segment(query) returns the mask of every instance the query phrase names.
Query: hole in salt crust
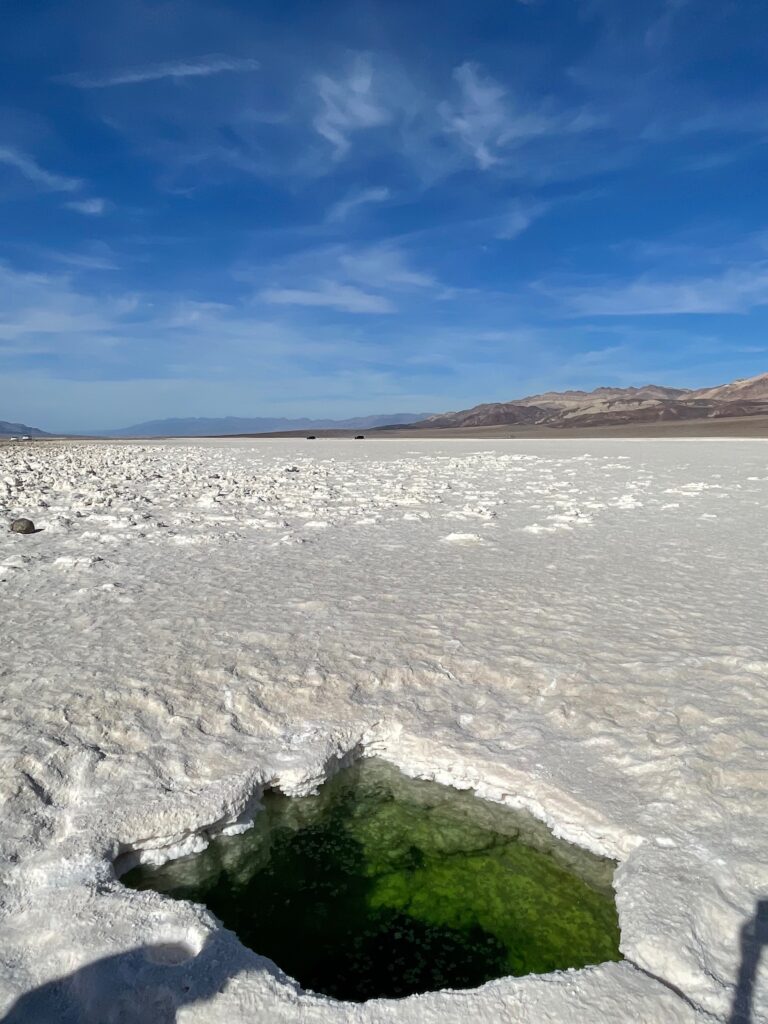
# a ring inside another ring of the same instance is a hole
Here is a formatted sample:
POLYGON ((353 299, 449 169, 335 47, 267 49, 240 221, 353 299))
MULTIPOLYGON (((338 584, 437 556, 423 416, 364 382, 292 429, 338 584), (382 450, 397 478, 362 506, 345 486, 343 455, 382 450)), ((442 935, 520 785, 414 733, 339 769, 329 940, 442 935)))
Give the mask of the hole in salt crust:
POLYGON ((167 943, 159 943, 146 947, 144 955, 148 961, 165 965, 178 965, 188 961, 197 955, 197 951, 187 944, 182 942, 169 942, 167 943))
POLYGON ((272 960, 303 987, 341 1000, 362 1001, 376 997, 401 997, 430 990, 471 988, 501 976, 539 973, 620 959, 618 922, 612 886, 615 863, 556 839, 547 827, 530 816, 435 783, 409 779, 385 762, 367 758, 345 769, 320 788, 317 796, 292 799, 276 792, 267 793, 253 828, 242 835, 214 840, 205 851, 161 866, 138 866, 123 877, 124 884, 204 904, 249 947, 272 960))

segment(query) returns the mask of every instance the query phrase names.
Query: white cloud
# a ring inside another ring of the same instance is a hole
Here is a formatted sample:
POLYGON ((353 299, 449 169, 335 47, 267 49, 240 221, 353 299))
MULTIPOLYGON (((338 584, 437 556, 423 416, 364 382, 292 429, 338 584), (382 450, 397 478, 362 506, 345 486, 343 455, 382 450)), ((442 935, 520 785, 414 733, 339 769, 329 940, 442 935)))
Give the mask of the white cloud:
MULTIPOLYGON (((95 288, 89 291, 76 286, 68 273, 45 274, 21 272, 0 262, 0 374, 8 357, 17 362, 41 354, 57 356, 55 374, 61 376, 60 401, 69 406, 67 382, 84 378, 102 381, 142 378, 146 372, 165 379, 167 388, 177 388, 178 378, 193 375, 204 381, 224 374, 232 386, 248 376, 252 389, 255 380, 295 382, 298 364, 305 358, 326 359, 345 367, 367 363, 366 345, 340 335, 337 327, 325 333, 317 324, 307 331, 255 315, 251 304, 227 304, 196 299, 165 300, 162 295, 146 295, 95 288)), ((345 302, 352 308, 386 311, 382 298, 330 288, 324 299, 345 302)), ((23 397, 2 393, 24 405, 33 400, 35 363, 26 366, 30 377, 23 397)), ((139 400, 141 387, 127 380, 122 383, 139 400)), ((73 416, 82 414, 76 403, 72 403, 73 416)))
POLYGON ((259 297, 264 301, 271 304, 326 307, 349 313, 391 313, 395 311, 392 304, 386 297, 370 293, 354 286, 329 280, 321 282, 315 288, 272 288, 262 291, 259 297))
POLYGON ((615 316, 744 313, 756 307, 768 305, 768 263, 759 263, 750 266, 728 270, 718 275, 663 281, 642 277, 627 284, 586 285, 580 288, 540 289, 562 300, 578 315, 615 316))
MULTIPOLYGON (((396 311, 395 298, 413 291, 430 291, 439 298, 445 298, 447 293, 433 275, 413 268, 404 253, 392 242, 379 245, 356 248, 351 246, 329 246, 298 254, 277 268, 283 279, 291 282, 290 287, 271 286, 258 292, 260 301, 281 305, 322 306, 348 313, 391 313, 396 311)), ((246 274, 247 281, 252 274, 246 274)))
POLYGON ((106 249, 102 252, 95 249, 91 252, 59 252, 53 251, 47 252, 50 258, 64 265, 83 270, 116 270, 120 268, 106 249))
POLYGON ((328 212, 326 219, 330 224, 346 220, 350 213, 361 206, 372 203, 378 203, 387 201, 391 195, 389 188, 383 187, 373 187, 351 193, 346 197, 333 205, 328 212))
POLYGON ((214 54, 188 60, 165 62, 117 70, 101 75, 91 75, 78 73, 62 76, 59 80, 83 89, 97 89, 169 79, 181 79, 193 77, 205 77, 225 72, 246 72, 258 69, 259 61, 249 58, 241 58, 214 54))
MULTIPOLYGON (((555 100, 515 98, 514 91, 489 77, 477 64, 463 63, 439 84, 419 68, 406 66, 395 57, 379 53, 353 53, 334 66, 311 69, 307 84, 298 75, 265 72, 267 95, 252 90, 253 77, 235 77, 206 92, 206 103, 191 104, 186 90, 163 88, 154 96, 151 108, 126 102, 108 113, 112 127, 132 137, 133 144, 162 169, 162 188, 182 194, 208 182, 221 183, 236 175, 304 179, 331 175, 351 152, 366 160, 376 155, 401 161, 427 186, 470 166, 485 170, 498 165, 533 180, 577 177, 589 171, 591 154, 558 145, 564 133, 584 132, 592 122, 577 111, 564 111, 555 100)), ((255 60, 216 55, 187 60, 72 74, 63 79, 83 89, 102 90, 144 82, 173 81, 254 69, 255 60)), ((383 201, 375 179, 359 182, 359 192, 342 198, 327 212, 327 223, 341 223, 365 203, 383 201)))
POLYGON ((226 304, 217 302, 203 302, 196 300, 187 300, 179 303, 169 315, 166 326, 173 327, 195 327, 215 321, 217 317, 222 317, 231 312, 232 307, 226 304))
POLYGON ((497 220, 495 234, 497 238, 508 240, 514 239, 526 231, 534 221, 541 217, 549 210, 551 204, 543 201, 520 199, 516 199, 510 203, 497 220))
POLYGON ((461 95, 456 103, 443 103, 440 108, 446 132, 457 135, 463 144, 472 154, 480 169, 487 169, 500 162, 505 146, 550 133, 555 127, 553 119, 538 112, 522 113, 512 109, 505 89, 493 79, 483 75, 477 64, 467 62, 454 69, 453 76, 461 95))
POLYGON ((32 157, 20 151, 10 147, 0 146, 0 164, 4 164, 13 168, 29 181, 47 191, 76 191, 83 183, 78 179, 67 177, 50 172, 41 167, 32 157))
MULTIPOLYGON (((416 290, 433 290, 445 298, 445 290, 431 274, 412 268, 405 255, 393 242, 373 246, 357 247, 340 245, 328 246, 296 254, 271 270, 273 274, 279 274, 283 281, 290 281, 289 285, 273 284, 261 290, 257 297, 262 301, 272 304, 326 307, 349 313, 391 313, 396 311, 395 298, 416 290)), ((253 271, 244 271, 239 275, 242 280, 255 280, 253 271)))
POLYGON ((360 249, 345 251, 339 255, 339 264, 349 279, 373 288, 394 290, 435 287, 438 283, 432 275, 412 269, 408 264, 402 251, 392 244, 383 244, 360 249))
POLYGON ((74 211, 85 215, 96 216, 102 215, 106 210, 107 204, 105 199, 95 197, 82 200, 67 202, 64 206, 74 211))
POLYGON ((374 85, 374 70, 369 56, 362 54, 357 54, 349 73, 338 79, 324 74, 316 76, 315 83, 321 107, 313 122, 316 131, 334 146, 336 159, 344 157, 350 148, 350 135, 357 131, 387 125, 392 119, 392 112, 377 94, 374 85))
POLYGON ((0 264, 0 352, 9 350, 6 343, 23 343, 23 351, 56 351, 76 341, 76 345, 82 344, 84 336, 99 332, 109 333, 114 324, 118 312, 110 299, 96 299, 75 290, 66 276, 58 275, 24 273, 0 264))

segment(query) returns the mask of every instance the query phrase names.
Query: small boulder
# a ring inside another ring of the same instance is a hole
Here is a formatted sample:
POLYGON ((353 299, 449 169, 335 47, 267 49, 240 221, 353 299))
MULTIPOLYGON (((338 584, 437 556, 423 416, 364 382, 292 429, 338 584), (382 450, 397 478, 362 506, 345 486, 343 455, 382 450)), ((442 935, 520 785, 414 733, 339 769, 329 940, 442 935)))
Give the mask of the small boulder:
POLYGON ((11 532, 22 534, 32 534, 36 532, 35 526, 33 522, 26 518, 20 518, 12 521, 10 528, 11 532))

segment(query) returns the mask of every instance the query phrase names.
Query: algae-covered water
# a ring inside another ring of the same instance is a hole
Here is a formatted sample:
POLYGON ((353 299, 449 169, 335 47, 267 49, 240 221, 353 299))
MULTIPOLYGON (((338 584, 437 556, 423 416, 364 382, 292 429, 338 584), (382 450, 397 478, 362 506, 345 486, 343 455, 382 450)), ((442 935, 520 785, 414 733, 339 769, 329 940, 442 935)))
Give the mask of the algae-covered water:
POLYGON ((385 762, 367 758, 342 771, 320 788, 317 796, 291 799, 275 792, 266 793, 252 829, 239 836, 215 839, 204 852, 159 867, 139 866, 122 877, 126 885, 204 904, 248 946, 269 958, 305 988, 346 1000, 392 997, 445 988, 469 988, 501 976, 543 972, 620 959, 618 923, 611 882, 616 865, 556 839, 544 825, 529 816, 435 783, 411 780, 385 762))

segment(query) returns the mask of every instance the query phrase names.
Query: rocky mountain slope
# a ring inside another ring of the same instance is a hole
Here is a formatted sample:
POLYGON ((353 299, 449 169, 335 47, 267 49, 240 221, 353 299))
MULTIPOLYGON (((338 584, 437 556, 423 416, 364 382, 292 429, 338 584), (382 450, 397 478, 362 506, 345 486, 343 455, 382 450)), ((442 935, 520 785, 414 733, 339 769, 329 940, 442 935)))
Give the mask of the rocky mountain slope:
POLYGON ((671 388, 653 385, 641 387, 615 388, 601 387, 589 392, 580 391, 550 392, 501 403, 482 404, 466 410, 435 415, 412 425, 420 428, 490 426, 499 424, 542 425, 559 428, 612 425, 692 419, 768 415, 768 373, 716 387, 695 390, 671 388))
POLYGON ((24 424, 5 421, 0 421, 0 437, 14 436, 19 437, 23 436, 34 437, 41 437, 52 436, 37 428, 31 427, 24 424))

